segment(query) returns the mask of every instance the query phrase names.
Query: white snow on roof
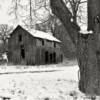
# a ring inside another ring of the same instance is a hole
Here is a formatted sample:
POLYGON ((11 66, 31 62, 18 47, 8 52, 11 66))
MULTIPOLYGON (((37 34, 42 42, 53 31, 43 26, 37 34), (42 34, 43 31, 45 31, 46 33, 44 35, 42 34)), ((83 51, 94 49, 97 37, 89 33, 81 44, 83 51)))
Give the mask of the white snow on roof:
POLYGON ((48 40, 57 42, 61 42, 61 41, 57 39, 57 38, 52 35, 52 33, 48 32, 50 33, 46 32, 48 33, 45 32, 33 29, 31 30, 27 29, 23 26, 19 24, 20 25, 17 25, 15 29, 19 26, 26 30, 27 31, 34 37, 48 40))
POLYGON ((27 31, 34 37, 41 38, 42 39, 46 39, 52 41, 61 42, 61 41, 57 39, 57 38, 52 35, 52 33, 48 33, 47 31, 47 33, 45 32, 33 29, 31 30, 27 29, 23 26, 19 24, 19 25, 16 26, 16 28, 19 26, 26 30, 27 31))
POLYGON ((32 30, 28 31, 28 32, 35 37, 45 39, 52 41, 61 42, 60 40, 59 40, 49 33, 43 32, 44 31, 35 30, 32 30))

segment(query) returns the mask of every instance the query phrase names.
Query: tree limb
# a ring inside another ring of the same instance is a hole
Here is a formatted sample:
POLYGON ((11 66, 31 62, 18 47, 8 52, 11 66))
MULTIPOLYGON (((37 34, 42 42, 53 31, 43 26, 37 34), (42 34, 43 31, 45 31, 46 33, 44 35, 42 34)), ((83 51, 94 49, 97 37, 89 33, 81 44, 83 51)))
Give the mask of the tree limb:
POLYGON ((65 27, 68 32, 69 35, 73 43, 76 44, 78 32, 79 30, 78 24, 77 26, 75 23, 71 22, 72 15, 68 8, 66 6, 64 2, 62 1, 64 0, 50 0, 50 4, 53 14, 54 14, 60 19, 62 23, 65 27))

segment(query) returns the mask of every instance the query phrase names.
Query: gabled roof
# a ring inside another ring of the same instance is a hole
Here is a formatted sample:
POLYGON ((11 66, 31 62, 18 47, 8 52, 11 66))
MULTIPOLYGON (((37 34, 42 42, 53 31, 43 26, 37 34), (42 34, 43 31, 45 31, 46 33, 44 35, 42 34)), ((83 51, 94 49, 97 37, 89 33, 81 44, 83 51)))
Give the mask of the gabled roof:
POLYGON ((43 39, 46 39, 51 41, 62 42, 59 40, 55 37, 49 33, 44 32, 42 31, 36 30, 32 30, 28 32, 35 37, 43 39))
MULTIPOLYGON (((60 40, 59 40, 55 37, 49 33, 47 33, 42 31, 31 29, 33 30, 27 30, 21 26, 20 25, 16 26, 22 28, 27 31, 28 31, 28 33, 32 35, 34 37, 48 40, 52 41, 61 42, 60 40)), ((16 29, 16 28, 15 27, 15 29, 16 29)))

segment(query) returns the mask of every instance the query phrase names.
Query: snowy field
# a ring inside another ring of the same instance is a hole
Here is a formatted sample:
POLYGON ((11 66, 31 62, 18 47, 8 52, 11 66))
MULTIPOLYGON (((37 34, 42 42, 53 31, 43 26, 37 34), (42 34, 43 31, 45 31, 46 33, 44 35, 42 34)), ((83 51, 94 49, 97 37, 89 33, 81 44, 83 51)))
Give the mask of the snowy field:
POLYGON ((6 66, 6 65, 0 67, 0 99, 2 100, 2 97, 6 97, 11 99, 12 100, 91 100, 88 98, 78 90, 78 79, 77 75, 78 71, 78 67, 77 65, 73 66, 65 66, 57 65, 39 66, 28 66, 28 69, 27 66, 6 66))

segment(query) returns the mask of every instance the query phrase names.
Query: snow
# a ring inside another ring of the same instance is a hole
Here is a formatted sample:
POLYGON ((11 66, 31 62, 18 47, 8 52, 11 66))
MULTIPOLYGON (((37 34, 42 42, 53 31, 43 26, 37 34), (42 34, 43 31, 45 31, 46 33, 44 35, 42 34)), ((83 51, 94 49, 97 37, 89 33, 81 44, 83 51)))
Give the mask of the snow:
POLYGON ((71 22, 73 22, 73 18, 71 18, 71 22))
POLYGON ((93 31, 91 30, 89 31, 85 30, 81 30, 80 33, 85 34, 93 34, 93 31))
POLYGON ((31 30, 25 28, 25 27, 20 24, 18 24, 15 29, 19 26, 28 31, 30 35, 31 34, 34 38, 35 37, 43 39, 46 39, 52 41, 61 42, 61 41, 57 39, 57 38, 53 36, 51 32, 46 32, 48 33, 45 32, 33 29, 29 29, 31 30))
POLYGON ((67 79, 71 80, 69 79, 73 80, 78 81, 77 75, 78 71, 77 73, 78 69, 77 65, 73 67, 68 67, 66 70, 66 67, 59 67, 60 65, 57 67, 56 65, 52 65, 52 68, 51 65, 48 65, 48 67, 45 67, 45 65, 39 66, 21 66, 19 65, 15 66, 11 66, 3 65, 5 66, 1 66, 0 69, 0 74, 4 74, 15 73, 37 73, 42 72, 40 73, 49 72, 55 72, 51 74, 55 76, 55 77, 49 75, 44 76, 46 78, 48 76, 50 78, 51 77, 52 78, 56 78, 61 77, 59 78, 63 77, 66 78, 66 72, 68 77, 67 78, 67 79), (62 73, 63 71, 63 74, 59 74, 59 72, 62 73))
POLYGON ((78 86, 78 81, 77 74, 79 69, 77 65, 72 66, 52 65, 33 66, 8 66, 4 65, 6 66, 0 66, 0 98, 4 97, 8 97, 12 99, 10 100, 90 100, 84 94, 79 91, 78 86), (22 72, 27 71, 24 73, 22 72), (5 73, 8 72, 8 74, 5 73), (15 72, 19 72, 17 73, 15 72), (33 72, 30 72, 31 71, 33 72), (19 73, 20 72, 20 75, 19 73))
POLYGON ((85 25, 81 26, 81 28, 80 33, 83 34, 93 34, 93 31, 92 30, 88 31, 87 28, 87 27, 88 26, 85 25))
POLYGON ((35 37, 36 37, 49 40, 52 41, 61 42, 61 41, 57 39, 57 38, 52 35, 48 33, 37 30, 30 30, 29 33, 35 37))

